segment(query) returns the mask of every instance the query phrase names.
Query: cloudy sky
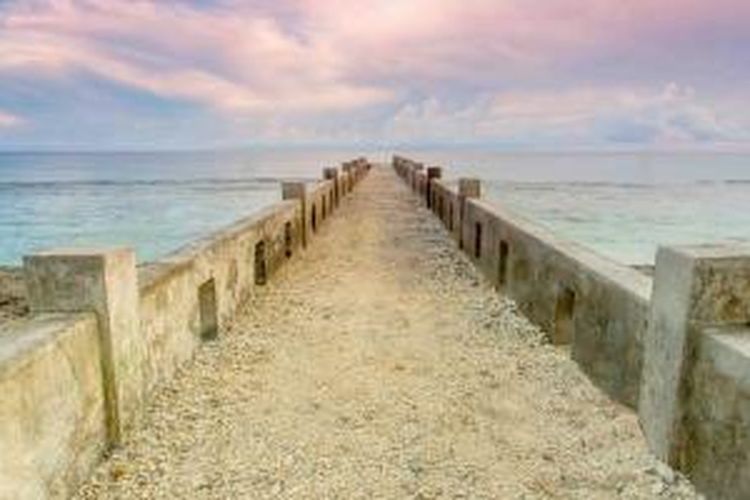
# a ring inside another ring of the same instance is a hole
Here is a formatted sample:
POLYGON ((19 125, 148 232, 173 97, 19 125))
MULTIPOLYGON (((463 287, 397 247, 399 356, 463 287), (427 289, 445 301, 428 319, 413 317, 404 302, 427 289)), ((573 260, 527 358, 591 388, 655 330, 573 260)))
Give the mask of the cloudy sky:
POLYGON ((181 1, 57 0, 0 0, 0 149, 17 148, 178 148, 286 144, 355 145, 434 144, 478 144, 512 148, 750 148, 750 0, 227 0, 181 1))

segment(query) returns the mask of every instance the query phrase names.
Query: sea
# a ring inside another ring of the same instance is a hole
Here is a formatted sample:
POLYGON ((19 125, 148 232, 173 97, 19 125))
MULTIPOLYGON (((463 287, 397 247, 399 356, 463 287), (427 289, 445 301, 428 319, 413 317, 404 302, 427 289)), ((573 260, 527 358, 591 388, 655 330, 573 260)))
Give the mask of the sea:
MULTIPOLYGON (((25 152, 0 153, 0 265, 19 265, 24 254, 56 247, 133 246, 141 262, 152 260, 280 199, 280 181, 320 179, 323 168, 362 154, 377 162, 387 162, 394 151, 305 148, 216 151, 43 153, 25 152)), ((750 241, 750 153, 708 152, 516 152, 479 149, 406 148, 395 151, 432 165, 442 165, 447 179, 469 176, 482 179, 483 194, 573 240, 578 241, 611 258, 630 265, 651 265, 658 245, 750 241)))

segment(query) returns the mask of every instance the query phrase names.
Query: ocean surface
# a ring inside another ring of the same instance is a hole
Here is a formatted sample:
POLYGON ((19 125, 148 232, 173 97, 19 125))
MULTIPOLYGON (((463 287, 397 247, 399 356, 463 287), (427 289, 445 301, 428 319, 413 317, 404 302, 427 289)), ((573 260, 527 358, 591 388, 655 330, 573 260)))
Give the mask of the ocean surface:
MULTIPOLYGON (((129 245, 135 247, 140 261, 154 259, 280 199, 280 180, 312 180, 320 177, 322 168, 361 154, 382 162, 391 156, 389 151, 348 151, 295 149, 209 152, 139 153, 0 153, 0 264, 18 265, 23 255, 36 250, 61 246, 129 245)), ((482 179, 484 194, 612 258, 628 264, 652 264, 657 245, 750 241, 750 154, 708 153, 512 153, 492 151, 424 149, 398 152, 445 167, 447 177, 476 176, 482 179)))

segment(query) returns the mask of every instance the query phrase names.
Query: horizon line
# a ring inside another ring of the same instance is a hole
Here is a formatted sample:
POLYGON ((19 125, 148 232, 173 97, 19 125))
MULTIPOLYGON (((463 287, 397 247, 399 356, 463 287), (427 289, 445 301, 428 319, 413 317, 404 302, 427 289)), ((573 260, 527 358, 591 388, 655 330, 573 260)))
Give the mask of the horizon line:
POLYGON ((235 145, 188 147, 177 146, 169 147, 159 147, 125 146, 100 148, 83 146, 78 147, 38 146, 0 147, 0 154, 156 154, 179 153, 220 153, 271 150, 358 150, 382 153, 395 153, 406 150, 428 150, 443 151, 472 149, 482 151, 515 154, 624 154, 643 153, 666 154, 689 153, 734 154, 750 154, 750 145, 700 145, 666 146, 641 145, 629 147, 619 146, 564 146, 552 147, 548 145, 538 147, 530 146, 515 146, 481 143, 456 143, 452 144, 424 143, 363 144, 347 143, 333 144, 286 143, 282 144, 235 145))

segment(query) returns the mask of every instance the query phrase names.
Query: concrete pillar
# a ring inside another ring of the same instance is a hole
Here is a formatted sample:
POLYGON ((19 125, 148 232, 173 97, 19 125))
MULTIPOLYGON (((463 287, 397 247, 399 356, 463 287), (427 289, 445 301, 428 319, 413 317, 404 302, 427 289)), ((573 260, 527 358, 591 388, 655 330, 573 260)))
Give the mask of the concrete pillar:
POLYGON ((334 197, 334 203, 335 207, 339 207, 340 193, 339 189, 340 189, 338 176, 339 174, 338 169, 334 167, 330 168, 325 168, 323 171, 323 175, 324 179, 333 181, 334 197))
POLYGON ((473 178, 460 178, 458 186, 458 204, 459 212, 458 229, 459 233, 458 238, 459 248, 464 249, 464 222, 466 210, 466 200, 470 198, 479 198, 481 195, 481 183, 479 179, 473 178))
POLYGON ((343 173, 344 181, 344 194, 351 192, 352 188, 353 181, 351 169, 351 165, 348 161, 342 164, 341 169, 343 173))
POLYGON ((24 257, 24 269, 31 310, 36 313, 93 311, 98 318, 101 347, 101 364, 103 379, 106 422, 109 445, 114 446, 121 444, 122 430, 135 415, 143 402, 146 386, 142 369, 145 362, 145 344, 140 337, 138 305, 139 301, 135 254, 131 248, 113 249, 67 249, 47 251, 24 257))
POLYGON ((306 184, 303 182, 282 182, 282 200, 299 200, 301 213, 301 222, 300 227, 302 244, 303 248, 306 248, 307 244, 306 201, 306 184))
POLYGON ((463 197, 464 199, 469 198, 479 198, 481 195, 481 183, 479 179, 473 178, 460 178, 458 188, 458 195, 463 197))
POLYGON ((747 324, 750 319, 750 248, 714 245, 701 246, 673 247, 660 248, 657 254, 649 324, 646 336, 643 340, 643 364, 639 400, 639 420, 650 447, 657 457, 683 470, 690 470, 690 464, 685 463, 691 439, 684 425, 684 409, 690 395, 690 383, 693 360, 700 345, 700 333, 707 325, 747 324))
POLYGON ((412 170, 412 188, 415 192, 419 193, 419 181, 418 183, 419 174, 423 169, 425 165, 418 163, 414 163, 412 170))
POLYGON ((442 175, 442 170, 440 166, 427 167, 427 174, 426 197, 426 203, 428 208, 433 209, 432 194, 433 190, 431 184, 433 179, 440 179, 442 175))
POLYGON ((351 164, 351 171, 353 179, 353 183, 354 185, 358 184, 360 167, 358 160, 355 159, 350 162, 351 164))

